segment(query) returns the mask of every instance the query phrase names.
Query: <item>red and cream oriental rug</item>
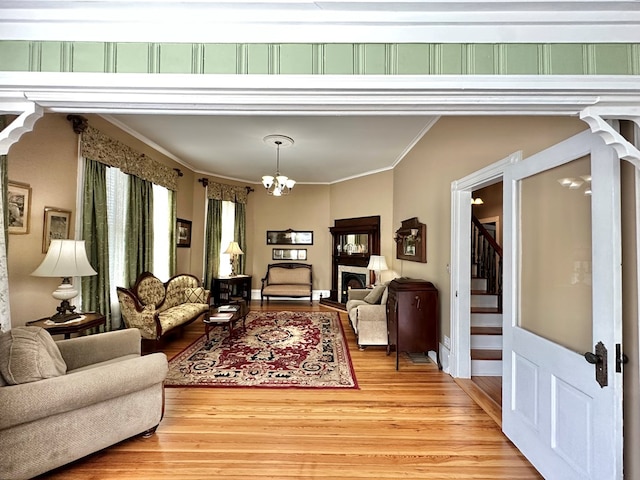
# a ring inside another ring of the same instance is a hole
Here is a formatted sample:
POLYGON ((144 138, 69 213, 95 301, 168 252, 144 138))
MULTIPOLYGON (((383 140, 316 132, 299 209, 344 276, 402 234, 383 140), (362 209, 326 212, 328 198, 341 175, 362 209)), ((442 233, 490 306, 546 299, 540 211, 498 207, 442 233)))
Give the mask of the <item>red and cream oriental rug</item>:
POLYGON ((209 341, 205 334, 171 360, 165 385, 171 387, 260 387, 283 388, 358 388, 340 318, 336 312, 250 312, 246 319, 246 331, 240 321, 230 336, 227 329, 216 327, 211 330, 209 341))

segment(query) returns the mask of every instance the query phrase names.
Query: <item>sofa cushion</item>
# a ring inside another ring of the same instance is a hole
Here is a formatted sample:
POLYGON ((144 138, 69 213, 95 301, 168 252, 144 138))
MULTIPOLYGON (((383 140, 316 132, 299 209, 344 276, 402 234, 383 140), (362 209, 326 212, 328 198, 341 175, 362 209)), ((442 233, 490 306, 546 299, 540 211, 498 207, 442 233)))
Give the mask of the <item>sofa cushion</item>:
POLYGON ((187 303, 207 303, 207 299, 206 290, 202 287, 197 287, 193 288, 189 287, 185 289, 185 297, 187 303))
POLYGON ((366 297, 365 295, 364 301, 370 304, 380 304, 383 295, 387 285, 376 285, 366 297))
POLYGON ((33 382, 66 374, 67 367, 57 346, 49 333, 44 328, 29 326, 17 327, 0 334, 0 372, 6 383, 12 385, 33 382))

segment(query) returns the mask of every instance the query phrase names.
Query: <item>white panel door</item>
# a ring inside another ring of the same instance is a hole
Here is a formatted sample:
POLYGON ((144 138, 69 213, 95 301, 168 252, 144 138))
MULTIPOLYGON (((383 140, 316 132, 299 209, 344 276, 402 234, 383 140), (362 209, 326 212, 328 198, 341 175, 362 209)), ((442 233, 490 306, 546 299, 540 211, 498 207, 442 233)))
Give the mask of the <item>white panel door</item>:
POLYGON ((505 247, 505 266, 503 394, 503 431, 547 479, 622 479, 622 377, 616 370, 616 344, 621 344, 621 276, 619 174, 619 161, 613 150, 606 146, 599 137, 586 131, 507 168, 504 177, 505 247), (602 387, 596 380, 596 367, 584 358, 600 341, 608 351, 602 387))

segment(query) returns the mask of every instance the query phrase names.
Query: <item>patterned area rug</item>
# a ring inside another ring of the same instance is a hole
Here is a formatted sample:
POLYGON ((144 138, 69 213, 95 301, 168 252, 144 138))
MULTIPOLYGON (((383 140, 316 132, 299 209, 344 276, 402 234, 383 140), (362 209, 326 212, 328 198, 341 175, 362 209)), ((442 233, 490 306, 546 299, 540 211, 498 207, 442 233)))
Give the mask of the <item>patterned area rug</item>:
POLYGON ((246 332, 239 321, 230 337, 227 329, 216 327, 210 331, 210 341, 204 335, 170 361, 165 386, 214 387, 338 388, 358 388, 341 322, 336 312, 250 312, 246 319, 246 332))

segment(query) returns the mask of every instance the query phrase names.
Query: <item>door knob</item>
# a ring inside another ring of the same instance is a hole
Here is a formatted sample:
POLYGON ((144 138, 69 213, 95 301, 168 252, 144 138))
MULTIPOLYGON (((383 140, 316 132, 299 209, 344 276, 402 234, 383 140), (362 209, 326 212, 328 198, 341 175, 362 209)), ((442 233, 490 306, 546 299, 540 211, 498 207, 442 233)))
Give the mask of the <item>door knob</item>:
POLYGON ((602 362, 602 356, 600 355, 595 354, 591 352, 587 352, 583 355, 588 363, 596 365, 602 362))
POLYGON ((584 353, 584 357, 588 363, 595 365, 595 378, 599 385, 603 388, 608 385, 607 370, 607 350, 605 346, 602 342, 598 342, 595 346, 595 353, 589 352, 584 353))

